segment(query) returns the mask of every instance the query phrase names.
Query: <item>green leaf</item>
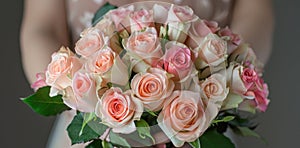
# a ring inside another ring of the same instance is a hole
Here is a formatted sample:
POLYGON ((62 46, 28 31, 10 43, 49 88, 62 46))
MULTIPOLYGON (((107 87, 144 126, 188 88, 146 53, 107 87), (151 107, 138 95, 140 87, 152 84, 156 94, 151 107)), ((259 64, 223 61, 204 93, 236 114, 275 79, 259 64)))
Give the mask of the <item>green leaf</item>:
POLYGON ((249 136, 257 138, 261 140, 266 144, 268 143, 267 140, 266 140, 253 130, 252 130, 248 127, 239 127, 241 126, 233 128, 233 131, 238 134, 244 136, 249 136))
POLYGON ((67 128, 68 134, 71 140, 72 144, 83 143, 96 139, 102 135, 105 131, 107 128, 108 127, 104 125, 100 123, 101 122, 97 120, 93 120, 87 123, 85 127, 83 129, 81 134, 80 132, 84 122, 83 115, 80 113, 73 118, 73 119, 71 123, 67 128))
POLYGON ((110 143, 104 140, 103 142, 102 140, 102 147, 105 148, 114 148, 114 146, 110 143))
POLYGON ((216 119, 212 121, 212 124, 216 124, 222 122, 227 122, 231 121, 236 117, 232 116, 225 116, 224 118, 220 119, 216 119))
POLYGON ((115 145, 123 147, 129 147, 127 148, 131 147, 127 141, 123 138, 119 136, 120 135, 113 133, 111 130, 109 134, 110 140, 110 142, 114 144, 115 145))
POLYGON ((93 120, 96 116, 95 113, 84 113, 83 118, 83 122, 79 135, 83 135, 82 134, 84 128, 87 124, 88 123, 93 120))
POLYGON ((243 103, 243 98, 239 95, 233 93, 229 93, 226 99, 225 99, 223 104, 221 110, 226 110, 236 108, 238 108, 238 106, 242 101, 243 103))
POLYGON ((148 109, 145 109, 145 111, 149 113, 151 115, 155 117, 157 117, 157 114, 154 112, 148 109))
POLYGON ((50 91, 50 86, 48 86, 38 89, 36 93, 26 98, 25 98, 21 100, 28 105, 37 113, 44 116, 51 116, 56 115, 66 110, 67 110, 71 109, 65 105, 62 99, 62 96, 60 95, 54 97, 50 97, 49 95, 50 91))
POLYGON ((189 145, 193 147, 191 148, 201 148, 201 146, 199 138, 197 139, 193 142, 189 142, 189 145))
POLYGON ((252 136, 260 139, 262 137, 256 133, 256 132, 252 130, 247 127, 236 127, 239 131, 239 133, 243 136, 252 136))
POLYGON ((152 136, 150 132, 150 127, 149 125, 145 120, 141 119, 140 120, 135 122, 137 129, 138 132, 140 137, 143 139, 147 139, 145 138, 147 137, 151 139, 154 144, 155 142, 155 140, 152 136))
POLYGON ((216 129, 208 129, 200 138, 201 143, 201 147, 206 148, 235 148, 235 146, 228 137, 227 137, 222 134, 218 133, 216 129))
POLYGON ((116 9, 117 7, 112 5, 107 2, 107 3, 100 8, 96 13, 93 19, 92 18, 92 22, 93 26, 99 22, 103 17, 103 15, 104 15, 109 11, 113 9, 116 9))
POLYGON ((103 148, 102 144, 102 140, 98 140, 100 139, 96 140, 92 140, 94 141, 92 142, 88 145, 84 148, 103 148))

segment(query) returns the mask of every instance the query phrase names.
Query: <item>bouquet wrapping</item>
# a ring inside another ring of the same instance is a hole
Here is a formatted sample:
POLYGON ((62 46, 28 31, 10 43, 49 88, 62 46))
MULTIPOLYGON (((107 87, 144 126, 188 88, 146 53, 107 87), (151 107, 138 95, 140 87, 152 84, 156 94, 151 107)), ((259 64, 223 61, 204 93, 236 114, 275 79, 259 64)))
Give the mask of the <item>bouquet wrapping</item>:
POLYGON ((235 146, 224 134, 228 128, 239 134, 260 137, 252 129, 257 125, 250 120, 256 112, 265 112, 269 103, 267 85, 262 78, 262 65, 257 59, 250 46, 242 41, 239 35, 234 33, 227 27, 221 27, 215 22, 202 19, 195 15, 192 9, 187 6, 180 6, 172 4, 157 2, 140 2, 117 8, 108 4, 100 9, 93 20, 93 27, 87 28, 83 31, 73 51, 66 47, 62 47, 52 55, 52 59, 45 71, 37 74, 37 81, 32 85, 36 93, 22 100, 36 112, 45 116, 56 115, 67 110, 76 110, 77 114, 67 128, 72 144, 88 143, 87 147, 144 147, 162 143, 169 147, 180 147, 187 143, 191 146, 208 148, 213 147, 231 148, 235 146))

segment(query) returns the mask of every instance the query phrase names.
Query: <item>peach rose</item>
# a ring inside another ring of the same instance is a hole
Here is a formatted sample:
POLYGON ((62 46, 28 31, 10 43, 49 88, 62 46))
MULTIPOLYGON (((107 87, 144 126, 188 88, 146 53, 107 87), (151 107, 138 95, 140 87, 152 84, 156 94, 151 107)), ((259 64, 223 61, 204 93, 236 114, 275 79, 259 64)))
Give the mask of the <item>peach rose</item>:
POLYGON ((138 31, 139 31, 147 27, 154 26, 153 13, 153 11, 152 10, 140 9, 142 10, 134 11, 130 16, 130 22, 131 32, 138 31))
POLYGON ((143 106, 142 102, 138 101, 140 100, 131 96, 132 92, 129 90, 125 92, 121 92, 123 91, 119 88, 116 88, 112 87, 112 88, 106 91, 103 95, 101 99, 99 99, 96 107, 96 111, 95 112, 98 117, 102 119, 102 122, 111 128, 113 132, 117 133, 128 134, 133 132, 137 129, 136 128, 134 121, 139 120, 143 112, 143 106))
POLYGON ((226 42, 216 35, 214 34, 208 34, 200 44, 200 45, 194 50, 198 52, 198 58, 199 58, 209 65, 216 66, 220 64, 226 60, 227 46, 226 42))
POLYGON ((189 36, 187 40, 186 44, 193 49, 199 46, 199 42, 200 44, 206 36, 211 33, 216 33, 219 29, 218 23, 214 21, 210 21, 197 19, 197 21, 191 23, 191 28, 189 30, 188 34, 189 36))
POLYGON ((166 50, 165 54, 163 58, 163 64, 162 66, 160 61, 159 65, 169 73, 174 75, 174 78, 172 78, 176 81, 184 81, 185 78, 190 74, 193 67, 193 62, 192 60, 194 55, 193 54, 191 50, 186 46, 185 45, 178 42, 172 41, 168 42, 167 42, 165 46, 166 50))
POLYGON ((226 98, 228 94, 229 90, 226 86, 226 77, 218 73, 214 73, 216 74, 213 74, 201 83, 202 95, 203 93, 204 98, 208 101, 214 102, 220 105, 221 108, 222 103, 226 98))
POLYGON ((152 111, 157 111, 161 109, 166 98, 170 96, 173 91, 174 87, 174 83, 173 82, 168 76, 167 72, 163 70, 155 68, 150 68, 147 73, 139 73, 134 76, 131 82, 132 91, 134 96, 141 100, 146 108, 152 111))
POLYGON ((71 79, 76 71, 77 71, 82 67, 82 63, 79 60, 70 50, 70 49, 63 47, 61 47, 59 51, 52 54, 52 58, 51 62, 48 66, 46 72, 46 84, 53 87, 51 87, 52 90, 50 95, 53 96, 57 95, 57 92, 59 90, 62 90, 69 86, 71 86, 71 79), (55 89, 58 90, 53 92, 53 90, 55 89))
POLYGON ((107 82, 111 82, 115 84, 124 85, 128 83, 128 72, 127 67, 122 61, 119 56, 114 53, 108 46, 106 46, 101 50, 99 51, 88 60, 85 66, 85 67, 89 72, 93 73, 100 74, 103 79, 107 82))
POLYGON ((92 55, 102 48, 106 43, 104 36, 102 32, 96 28, 87 28, 81 35, 82 37, 76 42, 75 49, 76 53, 86 58, 92 55))
POLYGON ((159 40, 157 36, 157 33, 155 28, 151 27, 150 28, 146 28, 146 30, 145 31, 135 32, 126 40, 123 42, 125 49, 139 58, 141 59, 135 59, 138 60, 138 61, 142 59, 143 60, 148 64, 153 65, 151 64, 156 63, 157 60, 163 56, 163 52, 162 52, 159 40))
POLYGON ((201 99, 200 94, 190 91, 174 91, 170 97, 167 100, 164 105, 163 109, 160 113, 157 120, 159 125, 162 130, 170 139, 175 146, 179 147, 183 146, 184 142, 193 142, 202 135, 209 126, 211 121, 216 115, 217 111, 209 111, 204 108, 212 108, 209 106, 205 107, 201 99))

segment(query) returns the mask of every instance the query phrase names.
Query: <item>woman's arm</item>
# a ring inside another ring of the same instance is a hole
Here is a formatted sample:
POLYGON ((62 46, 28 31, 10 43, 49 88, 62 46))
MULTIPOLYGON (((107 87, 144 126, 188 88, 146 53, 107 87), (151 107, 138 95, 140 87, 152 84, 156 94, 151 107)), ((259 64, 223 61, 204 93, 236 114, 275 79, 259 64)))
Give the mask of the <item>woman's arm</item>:
POLYGON ((21 30, 21 50, 22 54, 23 66, 25 73, 30 83, 34 82, 36 73, 44 71, 49 63, 51 59, 51 54, 57 50, 58 50, 61 45, 68 46, 69 42, 66 14, 65 5, 65 0, 25 0, 23 20, 21 30))
POLYGON ((250 43, 250 45, 254 50, 259 60, 265 64, 267 62, 270 55, 272 46, 273 24, 274 22, 272 4, 272 0, 236 0, 235 6, 234 8, 232 21, 230 26, 233 32, 237 33, 241 35, 245 42, 250 43))

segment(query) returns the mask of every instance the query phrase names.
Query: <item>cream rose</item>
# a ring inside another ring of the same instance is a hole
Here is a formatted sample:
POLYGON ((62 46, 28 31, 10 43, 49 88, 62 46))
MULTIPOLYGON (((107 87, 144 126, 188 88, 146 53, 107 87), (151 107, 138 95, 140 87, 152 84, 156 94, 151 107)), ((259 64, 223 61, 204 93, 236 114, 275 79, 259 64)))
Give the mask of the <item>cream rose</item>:
POLYGON ((179 6, 171 5, 170 10, 169 8, 166 24, 168 24, 169 29, 168 30, 168 35, 170 40, 177 41, 183 43, 184 43, 187 37, 188 31, 191 25, 191 22, 196 21, 198 18, 190 7, 186 6, 179 6))
POLYGON ((163 109, 160 113, 157 120, 158 124, 165 134, 169 137, 172 142, 176 147, 180 147, 186 142, 193 142, 202 135, 209 126, 211 121, 215 116, 217 111, 208 111, 204 105, 201 99, 200 94, 190 91, 174 91, 170 97, 167 100, 164 105, 163 109))
POLYGON ((86 58, 89 57, 95 53, 102 48, 106 43, 105 39, 103 34, 99 29, 95 28, 88 28, 81 34, 81 38, 76 42, 75 49, 76 53, 86 58))
POLYGON ((102 122, 111 128, 113 132, 117 133, 128 134, 133 132, 137 129, 136 128, 134 121, 139 120, 143 112, 143 106, 142 102, 138 101, 140 100, 131 96, 132 92, 129 90, 125 92, 121 92, 123 91, 119 88, 116 88, 112 87, 112 88, 106 91, 103 95, 98 101, 95 112, 98 117, 102 119, 102 122))
POLYGON ((113 10, 111 10, 107 15, 106 13, 106 17, 108 17, 114 22, 115 26, 115 28, 119 31, 120 31, 130 26, 130 24, 129 15, 134 11, 134 7, 135 6, 131 5, 127 7, 121 7, 117 9, 113 10))
POLYGON ((158 37, 157 38, 157 33, 155 28, 151 27, 150 28, 146 28, 146 30, 144 31, 138 31, 133 33, 128 39, 129 40, 124 40, 124 45, 125 49, 129 51, 131 53, 135 55, 132 57, 139 61, 140 60, 142 60, 151 65, 152 65, 158 61, 158 59, 162 57, 163 55, 158 37), (133 57, 136 56, 138 57, 133 57))
POLYGON ((153 13, 153 11, 152 10, 140 9, 142 10, 134 11, 130 16, 130 22, 131 32, 138 31, 139 31, 147 27, 154 26, 153 13))
POLYGON ((189 30, 188 34, 189 36, 186 42, 187 45, 193 49, 198 47, 199 45, 207 35, 211 33, 215 33, 220 29, 217 22, 213 21, 210 21, 197 19, 196 21, 191 23, 191 28, 189 30))
POLYGON ((163 70, 156 68, 150 68, 147 73, 139 73, 134 76, 131 82, 132 91, 134 96, 141 100, 146 108, 152 111, 157 111, 161 109, 166 98, 170 96, 173 91, 174 87, 174 83, 168 76, 167 72, 163 70))
MULTIPOLYGON (((220 64, 226 60, 227 52, 227 45, 226 41, 225 41, 216 35, 214 34, 208 34, 196 49, 194 50, 198 52, 198 58, 203 61, 207 64, 212 66, 216 66, 220 64)), ((197 67, 200 68, 204 68, 202 67, 197 67)))
POLYGON ((207 79, 200 83, 201 88, 203 96, 204 99, 205 97, 206 102, 210 101, 219 105, 220 108, 223 102, 226 98, 229 92, 229 90, 226 85, 227 84, 226 77, 218 73, 217 73, 208 77, 207 79))
POLYGON ((61 47, 59 51, 52 54, 52 59, 46 70, 46 83, 47 85, 52 86, 50 96, 54 96, 58 94, 57 90, 62 90, 69 86, 71 86, 71 77, 72 79, 74 73, 79 70, 82 66, 82 64, 79 60, 70 50, 70 49, 63 47, 61 47))
POLYGON ((101 87, 101 84, 102 80, 100 76, 91 74, 83 70, 79 70, 81 71, 76 72, 72 80, 72 87, 74 94, 74 95, 76 98, 76 102, 72 103, 77 105, 72 107, 82 112, 94 112, 96 104, 98 100, 98 93, 97 95, 98 90, 97 90, 100 85, 101 87))

